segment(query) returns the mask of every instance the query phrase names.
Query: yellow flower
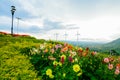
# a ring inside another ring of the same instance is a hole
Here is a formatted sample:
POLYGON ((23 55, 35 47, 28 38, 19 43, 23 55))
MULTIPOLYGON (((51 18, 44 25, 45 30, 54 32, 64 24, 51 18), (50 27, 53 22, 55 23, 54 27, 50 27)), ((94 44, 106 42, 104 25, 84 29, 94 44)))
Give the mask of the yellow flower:
POLYGON ((56 66, 59 64, 57 63, 59 62, 55 61, 54 60, 53 65, 57 65, 56 66))
POLYGON ((47 69, 46 71, 46 75, 51 75, 52 74, 52 70, 51 69, 47 69))
POLYGON ((62 58, 63 56, 65 60, 66 59, 66 55, 63 54, 61 57, 62 58))
POLYGON ((67 76, 65 75, 67 74, 63 73, 63 77, 67 76))
POLYGON ((54 75, 50 74, 49 77, 50 78, 54 78, 54 75))
POLYGON ((74 64, 76 65, 73 65, 73 70, 76 72, 80 71, 80 66, 78 64, 74 64))

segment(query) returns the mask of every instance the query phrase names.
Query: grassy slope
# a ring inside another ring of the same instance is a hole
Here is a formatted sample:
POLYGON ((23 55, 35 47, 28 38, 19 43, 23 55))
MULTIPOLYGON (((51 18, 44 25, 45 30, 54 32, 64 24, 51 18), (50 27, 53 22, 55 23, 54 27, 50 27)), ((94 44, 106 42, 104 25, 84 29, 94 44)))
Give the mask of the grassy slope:
POLYGON ((9 35, 5 36, 7 35, 0 35, 0 80, 5 79, 14 79, 12 80, 16 79, 14 80, 18 79, 27 80, 28 78, 28 80, 32 79, 30 80, 37 79, 37 80, 40 78, 37 78, 37 71, 35 71, 33 66, 30 62, 28 58, 28 56, 22 54, 21 51, 23 48, 28 47, 34 46, 37 42, 37 40, 33 38, 29 37, 12 37, 9 35))

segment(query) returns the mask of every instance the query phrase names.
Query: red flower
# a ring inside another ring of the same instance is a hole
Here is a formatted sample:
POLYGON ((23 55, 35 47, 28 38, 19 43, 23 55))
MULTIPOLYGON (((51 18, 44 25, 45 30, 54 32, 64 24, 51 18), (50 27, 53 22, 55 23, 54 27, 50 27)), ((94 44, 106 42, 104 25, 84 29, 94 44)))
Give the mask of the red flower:
POLYGON ((87 46, 86 51, 89 51, 89 48, 87 46))
POLYGON ((73 62, 73 60, 71 56, 68 57, 68 58, 70 62, 73 62))
POLYGON ((64 61, 64 57, 61 57, 60 63, 61 62, 63 65, 64 61))
POLYGON ((80 47, 78 50, 78 53, 82 53, 83 51, 80 47))

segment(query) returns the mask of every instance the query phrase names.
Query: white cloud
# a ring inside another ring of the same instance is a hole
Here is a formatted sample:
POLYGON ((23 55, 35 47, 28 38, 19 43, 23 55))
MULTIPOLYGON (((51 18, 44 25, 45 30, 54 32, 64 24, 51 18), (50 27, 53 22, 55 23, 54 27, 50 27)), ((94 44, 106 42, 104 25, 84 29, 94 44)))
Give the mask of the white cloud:
POLYGON ((10 18, 6 16, 0 16, 0 25, 10 25, 11 21, 11 18, 10 18))
MULTIPOLYGON (((21 13, 24 11, 28 13, 28 17, 24 17, 26 18, 22 20, 24 21, 20 21, 20 27, 22 28, 26 28, 26 29, 30 28, 30 30, 34 28, 34 27, 41 30, 43 29, 43 32, 39 31, 41 32, 41 35, 40 35, 36 32, 35 36, 42 38, 48 39, 50 38, 54 39, 54 33, 58 33, 60 34, 58 39, 64 39, 63 33, 64 34, 66 31, 69 35, 68 34, 67 39, 72 40, 76 40, 76 35, 77 31, 79 31, 81 40, 82 39, 101 40, 112 40, 114 39, 113 35, 120 34, 120 11, 119 12, 120 7, 119 5, 120 1, 116 2, 116 1, 109 0, 111 1, 105 0, 107 1, 94 1, 93 3, 91 2, 80 1, 74 0, 76 1, 68 0, 63 0, 65 1, 57 0, 17 0, 18 1, 13 1, 15 5, 16 4, 17 8, 20 8, 21 13), (51 22, 46 23, 45 24, 45 19, 49 20, 51 22), (45 33, 47 34, 44 34, 45 33)), ((10 23, 10 18, 6 18, 10 23)), ((5 22, 1 22, 1 24, 5 24, 5 22)), ((115 37, 118 38, 119 36, 115 37)), ((4 18, 3 20, 5 21, 4 18)), ((32 32, 31 34, 33 34, 32 32)))

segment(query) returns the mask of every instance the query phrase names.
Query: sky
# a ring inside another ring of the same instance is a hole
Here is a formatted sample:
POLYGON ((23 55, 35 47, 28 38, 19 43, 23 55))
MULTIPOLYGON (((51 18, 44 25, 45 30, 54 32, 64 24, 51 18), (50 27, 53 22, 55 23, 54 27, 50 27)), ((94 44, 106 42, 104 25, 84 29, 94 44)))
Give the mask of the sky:
POLYGON ((14 14, 14 33, 25 34, 27 34, 36 37, 36 38, 50 40, 48 39, 55 40, 65 40, 65 37, 67 41, 68 40, 76 41, 78 36, 78 40, 87 41, 107 42, 120 38, 120 0, 0 0, 0 31, 11 32, 11 6, 14 5, 16 9, 16 10, 14 14), (22 18, 19 20, 19 24, 18 25, 18 21, 16 17, 22 18))

